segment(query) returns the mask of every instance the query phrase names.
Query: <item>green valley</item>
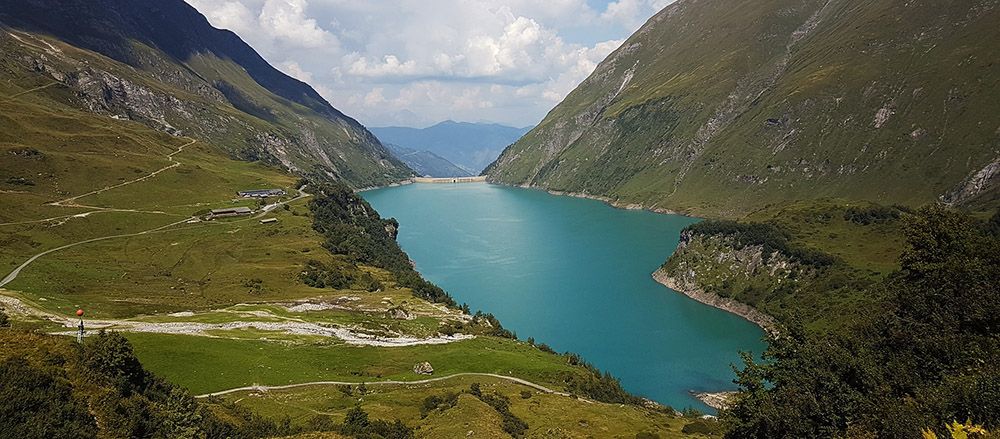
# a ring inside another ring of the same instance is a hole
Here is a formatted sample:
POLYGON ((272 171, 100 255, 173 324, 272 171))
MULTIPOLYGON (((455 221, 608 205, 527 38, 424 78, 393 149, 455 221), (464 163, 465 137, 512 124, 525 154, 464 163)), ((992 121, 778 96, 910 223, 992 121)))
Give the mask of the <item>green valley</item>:
POLYGON ((575 357, 515 339, 494 317, 456 304, 447 293, 420 277, 394 240, 399 224, 383 218, 354 193, 358 188, 395 182, 414 175, 362 126, 333 108, 311 88, 274 70, 233 34, 212 29, 194 9, 177 0, 155 9, 108 0, 98 5, 70 1, 41 21, 43 2, 0 3, 0 79, 0 264, 4 276, 0 284, 0 367, 3 371, 1 427, 22 437, 447 437, 474 432, 480 437, 537 435, 557 431, 570 435, 686 437, 683 427, 697 420, 627 394, 615 380, 575 357), (74 343, 77 309, 83 309, 87 335, 81 347, 74 343), (191 31, 178 23, 192 20, 198 29, 184 38, 159 34, 162 27, 191 31), (239 191, 274 188, 282 194, 264 198, 241 197, 239 191), (427 401, 446 394, 455 404, 426 412, 427 401), (283 391, 237 390, 290 384, 303 384, 283 391), (247 213, 227 218, 217 211, 245 208, 247 213), (129 12, 104 18, 100 7, 129 12), (414 367, 427 362, 433 370, 418 373, 414 367), (224 396, 194 396, 230 390, 224 396))
POLYGON ((994 0, 723 0, 433 3, 431 14, 413 13, 417 2, 353 2, 226 0, 0 0, 0 437, 35 438, 666 438, 993 438, 1000 430, 1000 1, 994 0), (421 175, 468 176, 521 134, 472 184, 401 185, 421 175), (327 100, 369 122, 402 124, 459 117, 425 129, 394 125, 370 130, 327 100), (504 184, 674 215, 616 211, 591 200, 571 200, 504 184), (547 107, 563 98, 533 129, 524 127, 540 102, 547 107))

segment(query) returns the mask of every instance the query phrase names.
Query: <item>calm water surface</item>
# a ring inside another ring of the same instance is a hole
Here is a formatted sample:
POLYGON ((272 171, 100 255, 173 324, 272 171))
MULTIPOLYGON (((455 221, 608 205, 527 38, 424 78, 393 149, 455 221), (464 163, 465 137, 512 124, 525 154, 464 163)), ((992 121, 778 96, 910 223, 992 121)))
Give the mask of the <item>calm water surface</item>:
POLYGON ((399 241, 425 277, 447 290, 457 301, 494 314, 523 339, 530 336, 559 350, 577 352, 594 365, 619 377, 627 390, 676 408, 691 407, 705 409, 688 391, 733 389, 731 364, 739 363, 738 351, 762 352, 761 330, 743 319, 694 301, 655 282, 650 275, 675 250, 681 228, 697 220, 685 217, 615 209, 597 201, 550 195, 541 191, 482 184, 417 184, 371 191, 362 194, 384 217, 394 217, 400 221, 399 241))

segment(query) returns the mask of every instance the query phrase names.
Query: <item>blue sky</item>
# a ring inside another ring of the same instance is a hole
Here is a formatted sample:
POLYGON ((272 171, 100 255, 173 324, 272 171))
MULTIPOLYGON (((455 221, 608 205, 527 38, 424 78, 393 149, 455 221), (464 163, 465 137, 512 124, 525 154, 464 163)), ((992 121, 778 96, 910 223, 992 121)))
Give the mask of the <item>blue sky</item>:
POLYGON ((517 126, 534 125, 647 19, 673 0, 294 0, 186 0, 209 18, 214 26, 235 31, 277 68, 314 86, 338 108, 369 126, 397 125, 422 127, 444 120, 488 121, 517 126))

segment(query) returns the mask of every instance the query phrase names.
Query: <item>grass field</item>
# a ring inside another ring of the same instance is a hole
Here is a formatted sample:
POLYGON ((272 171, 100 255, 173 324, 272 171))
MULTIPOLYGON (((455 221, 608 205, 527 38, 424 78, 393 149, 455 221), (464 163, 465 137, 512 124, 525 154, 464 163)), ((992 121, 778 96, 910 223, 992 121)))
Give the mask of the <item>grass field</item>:
POLYGON ((224 398, 252 408, 259 413, 275 417, 290 416, 295 424, 320 414, 332 413, 339 422, 342 413, 358 404, 374 418, 389 419, 398 418, 417 428, 417 437, 430 438, 481 437, 505 437, 500 425, 500 416, 489 406, 467 393, 472 383, 479 383, 484 393, 499 392, 511 400, 511 411, 529 425, 527 437, 592 437, 633 439, 640 432, 656 433, 662 438, 693 437, 679 432, 689 420, 646 411, 632 407, 575 400, 564 396, 545 394, 511 382, 491 377, 466 377, 428 384, 383 386, 366 384, 366 394, 359 394, 355 385, 350 395, 337 386, 316 386, 289 390, 262 392, 241 392, 228 395, 224 398), (457 405, 445 410, 434 410, 422 418, 421 405, 428 395, 443 396, 450 393, 460 393, 457 405))
POLYGON ((287 343, 252 340, 237 340, 177 335, 147 334, 129 334, 138 356, 147 368, 199 394, 254 384, 277 385, 326 380, 338 381, 415 380, 421 378, 411 370, 417 362, 428 361, 435 367, 435 375, 446 375, 462 372, 494 373, 514 376, 545 385, 560 387, 564 374, 580 372, 558 356, 545 353, 526 343, 505 339, 486 337, 440 345, 428 345, 388 348, 346 345, 335 342, 313 343, 287 343))

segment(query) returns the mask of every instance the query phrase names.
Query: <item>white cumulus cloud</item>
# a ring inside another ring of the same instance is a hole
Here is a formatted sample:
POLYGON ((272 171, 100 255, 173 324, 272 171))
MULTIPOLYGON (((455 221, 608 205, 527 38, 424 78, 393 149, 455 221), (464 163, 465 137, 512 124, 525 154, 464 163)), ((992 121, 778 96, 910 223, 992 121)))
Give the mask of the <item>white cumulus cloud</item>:
POLYGON ((520 126, 538 123, 541 117, 593 71, 597 64, 620 44, 649 17, 672 0, 607 0, 600 8, 587 0, 401 0, 393 1, 311 0, 186 0, 218 27, 235 31, 281 71, 311 84, 336 107, 370 125, 426 125, 446 119, 465 120, 486 120, 520 126))

